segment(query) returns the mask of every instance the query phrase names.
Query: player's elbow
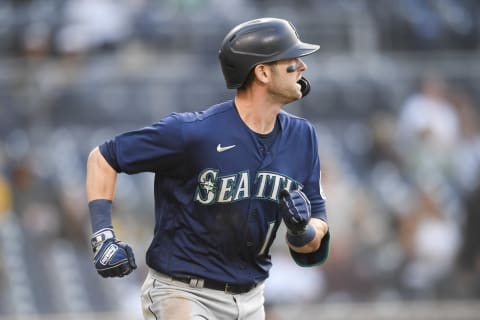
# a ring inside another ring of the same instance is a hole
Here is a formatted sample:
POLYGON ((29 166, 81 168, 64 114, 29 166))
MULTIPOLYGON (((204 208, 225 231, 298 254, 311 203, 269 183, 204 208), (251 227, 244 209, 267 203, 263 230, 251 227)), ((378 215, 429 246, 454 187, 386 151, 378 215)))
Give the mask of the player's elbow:
POLYGON ((91 150, 87 158, 87 165, 90 164, 95 163, 97 160, 100 153, 99 149, 100 148, 96 147, 95 148, 91 150))
POLYGON ((100 151, 99 147, 94 147, 96 148, 92 149, 87 158, 87 170, 93 168, 97 169, 110 171, 114 170, 108 163, 105 159, 100 151))

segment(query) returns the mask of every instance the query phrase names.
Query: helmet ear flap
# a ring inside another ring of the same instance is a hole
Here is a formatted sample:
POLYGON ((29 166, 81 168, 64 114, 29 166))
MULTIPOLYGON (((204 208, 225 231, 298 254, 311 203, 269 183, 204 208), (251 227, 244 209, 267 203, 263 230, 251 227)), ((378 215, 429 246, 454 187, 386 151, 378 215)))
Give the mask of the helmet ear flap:
POLYGON ((303 98, 309 94, 311 87, 309 82, 305 77, 301 77, 301 79, 296 83, 299 83, 301 87, 302 97, 303 98))

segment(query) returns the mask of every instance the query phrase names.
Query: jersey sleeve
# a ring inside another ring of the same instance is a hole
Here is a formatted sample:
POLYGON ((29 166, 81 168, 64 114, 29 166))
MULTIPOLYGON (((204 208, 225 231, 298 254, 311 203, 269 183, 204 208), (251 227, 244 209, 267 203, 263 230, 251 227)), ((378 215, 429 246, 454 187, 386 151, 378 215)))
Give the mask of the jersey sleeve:
POLYGON ((147 172, 166 173, 183 163, 185 146, 182 131, 182 121, 173 114, 150 126, 137 130, 123 133, 116 136, 112 139, 99 146, 100 151, 109 164, 118 172, 123 172, 129 174, 133 174, 141 172, 147 172))
POLYGON ((315 130, 313 126, 311 128, 310 135, 312 154, 312 162, 310 168, 311 168, 308 180, 306 182, 302 191, 305 193, 310 201, 312 214, 312 217, 321 219, 327 223, 326 204, 326 198, 322 189, 321 183, 321 179, 320 160, 318 150, 318 142, 315 130))
MULTIPOLYGON (((326 203, 326 198, 321 185, 321 180, 320 161, 318 151, 318 142, 315 130, 312 126, 311 129, 311 136, 313 155, 311 170, 311 174, 302 191, 305 193, 310 201, 312 214, 312 218, 317 218, 327 222, 326 203)), ((320 246, 318 250, 314 252, 305 254, 296 252, 290 249, 291 256, 298 265, 305 267, 319 265, 325 262, 328 257, 330 241, 330 231, 327 231, 327 233, 323 238, 320 246)))

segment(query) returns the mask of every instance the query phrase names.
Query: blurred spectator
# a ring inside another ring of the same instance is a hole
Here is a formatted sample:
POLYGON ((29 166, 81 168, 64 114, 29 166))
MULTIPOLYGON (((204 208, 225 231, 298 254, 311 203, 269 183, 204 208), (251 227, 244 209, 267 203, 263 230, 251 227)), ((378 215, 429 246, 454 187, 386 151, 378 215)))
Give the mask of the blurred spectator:
POLYGON ((464 89, 457 87, 451 90, 449 97, 458 115, 459 123, 459 134, 453 152, 453 166, 451 174, 459 189, 463 193, 470 193, 478 186, 480 179, 480 117, 478 111, 478 106, 476 106, 470 94, 464 89))
POLYGON ((384 112, 375 112, 370 115, 371 141, 370 151, 367 154, 367 162, 369 165, 365 169, 369 171, 374 170, 375 165, 383 162, 387 162, 392 164, 399 169, 404 168, 403 160, 401 156, 398 152, 395 147, 396 124, 394 115, 384 112))
POLYGON ((448 99, 448 84, 437 74, 428 74, 421 78, 418 91, 408 98, 400 109, 398 117, 398 144, 403 157, 407 162, 408 170, 413 170, 412 174, 420 177, 424 174, 444 174, 450 169, 452 152, 458 139, 459 131, 459 120, 455 108, 448 99))
POLYGON ((459 222, 448 218, 437 196, 436 190, 430 190, 420 185, 416 192, 416 197, 409 200, 415 202, 410 213, 403 216, 399 221, 400 240, 403 246, 406 258, 404 269, 401 275, 401 282, 408 299, 423 298, 431 299, 438 297, 440 285, 446 280, 453 270, 461 241, 459 230, 459 222))
POLYGON ((27 26, 23 32, 21 47, 22 53, 26 59, 34 60, 40 58, 44 58, 51 54, 51 50, 51 31, 48 24, 40 22, 38 23, 33 23, 27 26))
POLYGON ((378 196, 378 201, 383 207, 387 214, 391 215, 391 222, 394 223, 397 215, 403 215, 406 211, 410 210, 408 200, 411 195, 411 177, 409 174, 407 166, 408 157, 405 157, 399 152, 396 139, 397 128, 394 116, 390 114, 378 112, 372 115, 370 124, 371 132, 371 145, 366 155, 366 159, 367 163, 364 169, 364 173, 374 193, 378 196))
POLYGON ((92 50, 116 47, 124 41, 131 32, 130 27, 129 13, 126 0, 117 1, 111 0, 68 0, 65 6, 62 17, 62 25, 56 36, 55 46, 61 54, 70 54, 88 52, 92 50))

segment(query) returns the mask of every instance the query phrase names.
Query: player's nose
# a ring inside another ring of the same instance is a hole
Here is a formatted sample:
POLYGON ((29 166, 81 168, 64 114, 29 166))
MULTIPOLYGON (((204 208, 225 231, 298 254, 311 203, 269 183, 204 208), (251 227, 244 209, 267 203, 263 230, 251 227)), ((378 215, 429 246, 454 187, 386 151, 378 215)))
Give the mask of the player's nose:
POLYGON ((298 58, 297 59, 297 70, 302 72, 307 70, 307 65, 302 59, 298 58))

